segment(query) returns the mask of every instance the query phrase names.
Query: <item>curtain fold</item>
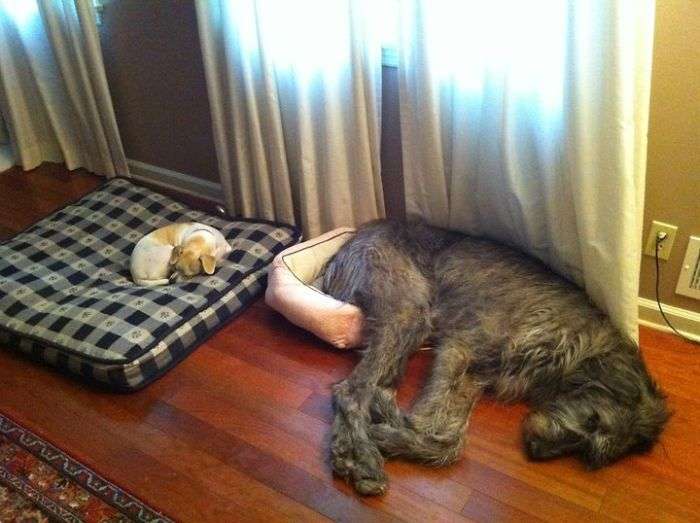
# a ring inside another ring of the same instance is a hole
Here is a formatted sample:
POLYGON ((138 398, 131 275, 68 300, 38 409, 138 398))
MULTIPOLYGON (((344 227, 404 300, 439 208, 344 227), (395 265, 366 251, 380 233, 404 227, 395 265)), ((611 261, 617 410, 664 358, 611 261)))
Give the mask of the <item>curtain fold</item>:
POLYGON ((0 174, 13 166, 15 162, 14 157, 10 143, 9 133, 3 118, 0 113, 0 174))
POLYGON ((25 170, 32 169, 44 161, 64 162, 70 170, 80 167, 105 176, 129 175, 106 80, 93 7, 90 0, 0 0, 0 107, 6 119, 17 159, 25 170))
POLYGON ((4 119, 0 113, 0 145, 7 144, 9 143, 9 135, 4 119))
POLYGON ((404 175, 407 211, 434 224, 503 241, 530 253, 583 286, 594 301, 630 336, 637 336, 637 308, 654 11, 654 0, 616 0, 516 2, 504 0, 488 2, 463 2, 408 0, 400 3, 399 86, 404 175))
POLYGON ((384 215, 379 159, 381 68, 381 22, 372 16, 373 2, 365 0, 315 1, 198 0, 196 4, 220 175, 227 207, 231 214, 292 222, 301 226, 305 235, 312 236, 342 225, 356 225, 384 215))

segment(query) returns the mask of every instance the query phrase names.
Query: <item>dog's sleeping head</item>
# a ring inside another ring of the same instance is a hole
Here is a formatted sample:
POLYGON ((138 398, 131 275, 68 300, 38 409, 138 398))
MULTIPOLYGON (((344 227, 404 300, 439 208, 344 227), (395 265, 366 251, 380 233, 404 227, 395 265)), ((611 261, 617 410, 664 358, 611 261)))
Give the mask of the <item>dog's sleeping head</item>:
POLYGON ((186 278, 190 278, 203 272, 210 275, 214 273, 216 268, 216 258, 211 246, 201 238, 196 237, 187 241, 181 246, 174 246, 169 263, 175 274, 186 278))
POLYGON ((587 387, 572 394, 563 394, 533 411, 526 419, 523 426, 523 434, 526 453, 531 459, 542 460, 569 454, 576 455, 592 470, 609 464, 628 454, 646 452, 655 444, 669 416, 664 396, 647 375, 637 380, 630 380, 618 387, 621 383, 609 383, 593 382, 587 387))

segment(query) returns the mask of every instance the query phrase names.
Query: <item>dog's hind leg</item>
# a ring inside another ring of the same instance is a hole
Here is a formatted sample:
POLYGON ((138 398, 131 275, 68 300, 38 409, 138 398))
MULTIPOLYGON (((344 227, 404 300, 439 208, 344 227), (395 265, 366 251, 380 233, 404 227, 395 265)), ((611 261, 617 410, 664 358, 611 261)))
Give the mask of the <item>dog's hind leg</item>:
POLYGON ((432 465, 445 465, 456 461, 461 455, 465 437, 465 430, 472 410, 482 391, 482 385, 467 374, 470 356, 462 340, 444 340, 439 347, 431 375, 428 382, 410 415, 403 424, 389 423, 379 423, 371 426, 369 434, 385 456, 400 456, 432 465))

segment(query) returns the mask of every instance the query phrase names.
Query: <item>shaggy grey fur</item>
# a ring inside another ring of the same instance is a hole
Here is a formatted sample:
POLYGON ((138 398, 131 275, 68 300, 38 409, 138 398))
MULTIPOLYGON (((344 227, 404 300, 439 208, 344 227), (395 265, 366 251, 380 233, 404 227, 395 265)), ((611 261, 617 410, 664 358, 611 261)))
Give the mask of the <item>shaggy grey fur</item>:
POLYGON ((358 305, 366 316, 366 350, 352 374, 334 388, 335 417, 333 427, 331 455, 334 472, 350 481, 361 495, 383 494, 388 483, 382 467, 384 456, 400 456, 433 465, 449 464, 461 456, 465 430, 472 408, 483 391, 503 401, 525 400, 533 407, 523 426, 525 450, 531 459, 545 459, 575 453, 591 467, 601 467, 628 453, 646 450, 656 441, 668 417, 663 395, 650 377, 634 342, 624 337, 588 299, 584 292, 526 255, 504 246, 423 225, 381 221, 363 226, 329 263, 324 279, 324 290, 338 299, 358 305), (410 414, 404 414, 395 403, 395 390, 409 356, 429 339, 437 349, 431 376, 410 414))

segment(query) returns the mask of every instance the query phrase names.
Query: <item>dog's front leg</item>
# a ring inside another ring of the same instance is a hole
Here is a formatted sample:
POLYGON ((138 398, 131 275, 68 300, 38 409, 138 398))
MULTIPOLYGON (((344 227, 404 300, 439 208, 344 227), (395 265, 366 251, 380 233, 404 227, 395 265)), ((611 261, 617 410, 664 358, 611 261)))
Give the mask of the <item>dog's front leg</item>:
POLYGON ((408 357, 419 345, 429 328, 425 316, 409 318, 405 313, 369 327, 367 348, 361 360, 347 379, 335 386, 334 394, 335 417, 333 425, 333 439, 331 449, 332 464, 334 472, 350 481, 358 493, 366 495, 376 495, 385 493, 387 481, 383 468, 383 458, 379 450, 368 434, 371 421, 371 405, 380 390, 391 390, 402 372, 408 357))

